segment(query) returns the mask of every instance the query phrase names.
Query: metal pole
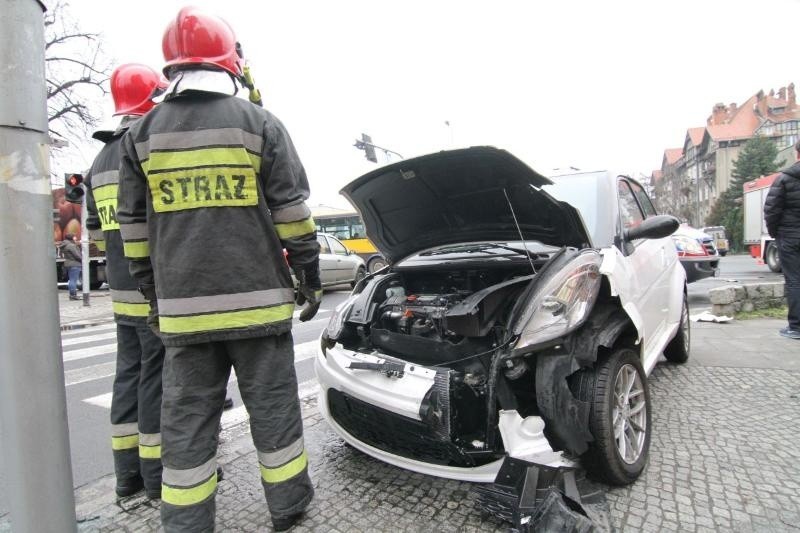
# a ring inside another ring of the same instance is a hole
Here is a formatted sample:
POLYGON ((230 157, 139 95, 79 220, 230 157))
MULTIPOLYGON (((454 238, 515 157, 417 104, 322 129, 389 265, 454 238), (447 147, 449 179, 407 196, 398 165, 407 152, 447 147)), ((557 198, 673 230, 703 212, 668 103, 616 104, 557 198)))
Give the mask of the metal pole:
POLYGON ((54 258, 49 170, 49 147, 44 65, 43 5, 35 0, 5 0, 0 18, 0 229, 0 409, 1 459, 6 476, 11 526, 16 533, 68 532, 77 530, 69 446, 63 364, 60 345, 57 288, 53 278, 54 258))
POLYGON ((80 187, 84 190, 83 199, 81 206, 81 243, 82 265, 82 288, 83 306, 86 307, 90 306, 90 286, 91 282, 90 269, 89 244, 88 232, 86 226, 87 217, 86 200, 86 186, 82 183, 80 187))

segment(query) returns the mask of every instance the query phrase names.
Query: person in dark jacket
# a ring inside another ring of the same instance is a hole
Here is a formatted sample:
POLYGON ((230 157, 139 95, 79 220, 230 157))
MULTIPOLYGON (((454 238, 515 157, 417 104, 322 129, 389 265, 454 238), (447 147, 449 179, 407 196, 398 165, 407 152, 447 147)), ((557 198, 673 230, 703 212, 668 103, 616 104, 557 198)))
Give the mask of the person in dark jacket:
POLYGON ((122 141, 117 217, 131 271, 151 306, 150 320, 166 347, 161 425, 163 470, 161 515, 165 533, 215 530, 216 458, 219 422, 231 367, 235 369, 242 398, 248 412, 263 486, 274 530, 291 529, 314 497, 304 443, 291 331, 295 298, 290 266, 299 282, 299 293, 309 304, 299 318, 309 320, 318 309, 322 292, 319 274, 319 250, 314 222, 306 204, 310 191, 306 173, 285 127, 273 114, 235 95, 243 73, 233 31, 224 20, 190 7, 181 10, 165 32, 162 43, 170 85, 161 104, 132 125, 122 141))
POLYGON ((120 141, 130 125, 153 108, 152 97, 157 90, 166 88, 159 73, 144 65, 130 63, 121 65, 112 72, 110 83, 115 109, 114 115, 123 117, 115 131, 97 131, 93 137, 106 143, 92 164, 85 181, 87 217, 86 226, 97 247, 106 252, 106 266, 117 335, 116 367, 110 413, 111 425, 111 443, 116 480, 117 497, 131 496, 143 488, 150 499, 160 498, 162 474, 160 420, 164 348, 159 338, 151 331, 146 322, 150 307, 130 274, 116 216, 120 158, 120 141))
POLYGON ((80 300, 77 294, 77 283, 82 271, 82 253, 80 247, 77 243, 77 239, 75 235, 71 234, 66 234, 64 240, 61 245, 61 251, 64 258, 64 266, 67 270, 68 276, 68 288, 70 300, 80 300))
POLYGON ((798 161, 779 175, 770 188, 764 206, 764 217, 768 232, 777 242, 779 256, 785 280, 785 290, 788 306, 788 327, 780 329, 780 334, 785 337, 800 340, 800 141, 795 146, 798 161))

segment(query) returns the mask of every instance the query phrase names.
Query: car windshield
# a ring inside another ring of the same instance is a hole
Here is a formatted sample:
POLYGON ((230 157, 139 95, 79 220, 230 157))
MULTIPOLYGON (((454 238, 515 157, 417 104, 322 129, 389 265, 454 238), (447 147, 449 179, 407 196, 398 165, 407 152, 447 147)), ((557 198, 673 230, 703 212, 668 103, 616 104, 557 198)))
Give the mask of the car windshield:
POLYGON ((544 190, 560 201, 568 203, 578 210, 594 245, 600 247, 612 245, 614 232, 613 219, 608 213, 608 203, 614 197, 611 193, 605 190, 607 187, 606 172, 561 176, 556 176, 549 178, 555 183, 543 187, 544 190))

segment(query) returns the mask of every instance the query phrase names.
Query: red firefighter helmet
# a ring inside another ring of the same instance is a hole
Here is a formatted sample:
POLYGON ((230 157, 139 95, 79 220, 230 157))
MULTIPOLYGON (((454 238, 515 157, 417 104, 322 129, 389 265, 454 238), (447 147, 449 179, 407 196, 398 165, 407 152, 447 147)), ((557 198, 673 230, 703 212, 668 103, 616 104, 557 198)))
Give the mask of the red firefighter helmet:
POLYGON ((242 75, 241 60, 236 51, 236 37, 231 27, 222 19, 193 7, 184 7, 178 13, 175 19, 169 23, 162 39, 162 49, 166 63, 163 72, 168 78, 175 67, 186 65, 204 65, 220 68, 237 77, 242 75))
POLYGON ((164 89, 168 86, 168 82, 158 72, 146 65, 130 63, 118 66, 111 75, 111 91, 115 107, 114 115, 143 115, 156 105, 151 101, 158 89, 164 89))

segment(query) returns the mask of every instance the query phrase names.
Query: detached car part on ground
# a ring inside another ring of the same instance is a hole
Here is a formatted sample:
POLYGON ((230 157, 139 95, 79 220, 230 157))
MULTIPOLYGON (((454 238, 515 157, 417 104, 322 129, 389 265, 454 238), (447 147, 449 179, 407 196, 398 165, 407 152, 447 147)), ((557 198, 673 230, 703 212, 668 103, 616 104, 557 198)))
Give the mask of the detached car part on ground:
POLYGON ((570 473, 581 463, 593 477, 618 486, 635 481, 646 464, 651 434, 647 377, 662 353, 677 363, 688 359, 689 325, 684 273, 669 235, 679 226, 675 218, 656 214, 641 185, 628 178, 600 172, 546 179, 507 152, 486 146, 434 154, 385 166, 354 181, 342 191, 364 218, 368 236, 392 265, 358 282, 350 298, 336 309, 323 336, 315 367, 321 387, 319 407, 336 432, 354 447, 381 460, 414 471, 461 480, 492 483, 480 496, 487 508, 521 527, 541 526, 550 514, 542 512, 553 490, 567 495, 553 508, 569 527, 580 531, 580 506, 569 505, 576 495, 570 473))

